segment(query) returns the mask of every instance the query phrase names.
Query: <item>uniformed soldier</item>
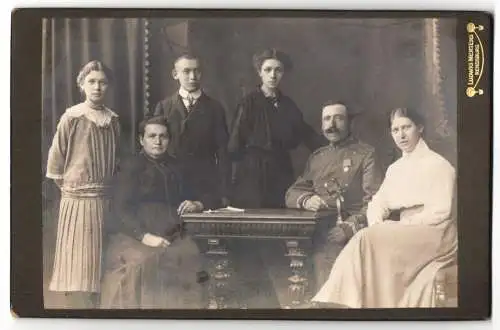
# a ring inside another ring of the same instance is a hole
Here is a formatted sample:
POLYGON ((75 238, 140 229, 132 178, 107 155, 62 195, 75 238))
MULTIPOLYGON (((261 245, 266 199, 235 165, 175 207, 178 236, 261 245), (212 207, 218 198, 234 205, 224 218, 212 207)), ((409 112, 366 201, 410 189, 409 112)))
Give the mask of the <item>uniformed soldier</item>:
POLYGON ((304 172, 288 190, 286 196, 286 205, 290 208, 299 208, 313 211, 326 210, 331 210, 333 214, 331 221, 319 223, 313 240, 314 250, 314 263, 316 287, 320 287, 326 280, 335 259, 340 251, 347 242, 357 231, 366 226, 366 207, 372 196, 379 188, 381 181, 380 169, 376 163, 374 148, 357 140, 351 133, 349 124, 352 116, 344 104, 337 102, 328 102, 323 106, 322 115, 322 128, 324 136, 330 141, 329 145, 317 149, 310 157, 306 165, 304 172))

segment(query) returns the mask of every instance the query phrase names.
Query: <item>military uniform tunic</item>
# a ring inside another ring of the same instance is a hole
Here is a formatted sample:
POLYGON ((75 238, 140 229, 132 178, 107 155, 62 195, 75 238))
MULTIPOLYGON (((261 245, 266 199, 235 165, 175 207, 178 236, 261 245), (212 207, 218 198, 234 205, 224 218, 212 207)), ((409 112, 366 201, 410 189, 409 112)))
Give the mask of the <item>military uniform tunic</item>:
MULTIPOLYGON (((328 208, 337 211, 336 198, 324 185, 334 181, 338 185, 335 190, 341 192, 343 199, 341 210, 342 219, 346 220, 346 232, 351 236, 356 232, 367 225, 366 220, 366 211, 368 203, 379 188, 381 181, 381 177, 379 167, 376 161, 374 148, 350 136, 339 143, 326 146, 318 149, 310 156, 304 172, 287 191, 286 198, 286 205, 290 208, 304 208, 303 204, 306 199, 314 195, 318 195, 327 202, 328 208)), ((318 223, 313 241, 315 252, 315 266, 317 270, 317 281, 323 282, 328 274, 324 272, 331 270, 332 265, 342 246, 327 242, 328 231, 335 226, 337 218, 334 214, 329 221, 318 223)))

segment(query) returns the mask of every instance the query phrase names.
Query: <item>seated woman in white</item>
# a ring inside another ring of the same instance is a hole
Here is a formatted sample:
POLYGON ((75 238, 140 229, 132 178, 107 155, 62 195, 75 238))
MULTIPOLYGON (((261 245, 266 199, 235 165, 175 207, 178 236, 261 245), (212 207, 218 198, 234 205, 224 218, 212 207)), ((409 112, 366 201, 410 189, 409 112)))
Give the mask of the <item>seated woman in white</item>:
POLYGON ((368 227, 358 232, 342 251, 332 268, 329 278, 313 299, 313 303, 326 303, 333 307, 352 308, 393 308, 434 307, 433 281, 438 270, 455 261, 457 250, 457 240, 456 223, 453 214, 455 183, 455 171, 451 164, 440 155, 429 149, 422 137, 423 124, 418 114, 408 109, 396 109, 391 112, 390 119, 391 133, 396 145, 402 152, 402 156, 388 168, 383 184, 370 203, 367 211, 368 227), (399 219, 395 220, 390 214, 399 214, 399 219))

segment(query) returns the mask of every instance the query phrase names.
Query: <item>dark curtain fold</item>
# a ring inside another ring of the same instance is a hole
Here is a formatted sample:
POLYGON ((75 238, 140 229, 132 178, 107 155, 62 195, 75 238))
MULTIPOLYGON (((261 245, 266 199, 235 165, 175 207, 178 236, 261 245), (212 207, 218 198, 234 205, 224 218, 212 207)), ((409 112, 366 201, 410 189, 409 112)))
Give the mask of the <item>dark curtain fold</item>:
POLYGON ((425 30, 424 37, 426 62, 425 71, 426 76, 425 91, 423 96, 425 113, 427 119, 426 136, 431 146, 439 153, 449 160, 452 164, 457 165, 457 124, 456 120, 457 94, 457 90, 456 86, 457 82, 456 69, 457 60, 456 55, 456 19, 444 19, 430 18, 425 20, 425 30))
POLYGON ((172 94, 178 89, 178 83, 172 79, 172 74, 173 64, 176 58, 190 49, 190 43, 192 38, 191 23, 189 19, 159 19, 155 18, 150 20, 150 29, 149 58, 151 70, 149 75, 150 81, 150 102, 149 107, 153 109, 159 101, 172 94))

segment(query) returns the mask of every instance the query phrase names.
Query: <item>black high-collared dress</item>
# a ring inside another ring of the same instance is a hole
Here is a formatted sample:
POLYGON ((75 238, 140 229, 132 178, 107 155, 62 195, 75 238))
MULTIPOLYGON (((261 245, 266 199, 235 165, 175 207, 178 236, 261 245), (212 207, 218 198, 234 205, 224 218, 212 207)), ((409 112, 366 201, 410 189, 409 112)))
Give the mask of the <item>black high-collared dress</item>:
POLYGON ((232 124, 228 148, 231 156, 236 165, 236 169, 232 199, 233 205, 245 208, 274 208, 285 207, 285 192, 295 179, 290 152, 303 143, 312 151, 325 144, 326 140, 318 134, 304 121, 302 113, 293 100, 279 91, 276 99, 266 98, 260 87, 246 96, 238 104, 235 119, 232 124))

